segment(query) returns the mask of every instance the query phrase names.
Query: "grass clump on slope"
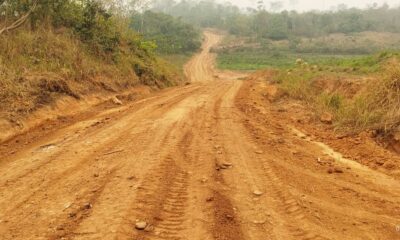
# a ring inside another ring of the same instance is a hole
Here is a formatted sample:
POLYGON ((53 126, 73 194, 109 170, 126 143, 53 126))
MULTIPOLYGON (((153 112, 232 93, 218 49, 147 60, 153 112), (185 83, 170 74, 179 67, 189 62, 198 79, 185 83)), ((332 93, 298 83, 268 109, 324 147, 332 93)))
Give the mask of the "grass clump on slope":
MULTIPOLYGON (((31 113, 43 106, 50 104, 61 97, 66 96, 78 99, 87 94, 96 93, 119 92, 138 85, 147 85, 156 88, 162 88, 178 84, 181 79, 181 74, 154 53, 155 45, 142 39, 139 35, 130 29, 124 18, 115 14, 105 6, 95 1, 85 1, 85 4, 80 4, 75 1, 60 1, 55 4, 40 1, 27 22, 19 28, 0 35, 0 117, 10 118, 31 113)), ((26 3, 22 1, 14 7, 20 11, 27 8, 26 3)), ((0 25, 7 25, 7 18, 0 17, 0 25)), ((3 6, 9 7, 14 5, 0 5, 0 11, 3 6)))
POLYGON ((340 75, 329 72, 315 70, 307 65, 301 65, 289 71, 282 71, 275 77, 274 81, 277 82, 287 95, 293 98, 301 100, 312 106, 318 114, 329 112, 333 117, 335 126, 339 129, 354 133, 369 130, 373 130, 382 134, 391 134, 400 130, 400 67, 396 56, 389 54, 389 57, 379 62, 375 68, 379 69, 376 73, 366 75, 363 77, 351 75, 344 73, 340 75), (365 79, 358 82, 356 89, 352 93, 351 88, 354 88, 354 84, 351 78, 365 79))

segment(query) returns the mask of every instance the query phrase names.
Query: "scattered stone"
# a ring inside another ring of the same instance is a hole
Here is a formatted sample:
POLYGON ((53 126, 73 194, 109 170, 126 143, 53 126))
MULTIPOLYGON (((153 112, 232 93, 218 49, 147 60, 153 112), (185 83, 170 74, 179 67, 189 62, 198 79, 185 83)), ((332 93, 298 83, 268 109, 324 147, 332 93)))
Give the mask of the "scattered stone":
POLYGON ((222 169, 223 170, 230 168, 232 168, 232 163, 225 162, 223 163, 216 163, 216 170, 218 171, 222 169))
POLYGON ((254 192, 253 190, 253 194, 256 196, 262 196, 263 194, 264 193, 259 190, 255 190, 254 192))
POLYGON ((148 222, 142 221, 137 221, 135 225, 135 228, 138 230, 145 230, 148 224, 146 223, 148 222))
POLYGON ((277 138, 277 143, 282 144, 286 143, 285 142, 285 140, 281 138, 279 138, 278 140, 277 138))
POLYGON ((63 226, 57 226, 56 229, 57 231, 61 231, 65 230, 63 226))
POLYGON ((229 168, 233 166, 233 164, 228 162, 225 162, 221 164, 223 166, 229 168))
POLYGON ((320 121, 327 124, 332 124, 333 120, 333 115, 327 112, 324 112, 320 117, 320 121))
POLYGON ((327 172, 330 174, 337 173, 344 173, 344 172, 341 168, 335 167, 330 167, 327 172))
POLYGON ((400 141, 400 127, 398 127, 397 130, 396 129, 393 137, 394 140, 399 141, 400 141))
POLYGON ((209 180, 205 177, 203 177, 201 180, 202 183, 205 183, 209 180))
POLYGON ((335 167, 334 170, 335 173, 343 173, 344 172, 341 168, 335 167))
POLYGON ((64 210, 65 210, 71 207, 72 205, 72 203, 67 203, 65 204, 64 205, 64 210))
POLYGON ((234 218, 232 215, 228 214, 225 215, 226 219, 231 220, 235 219, 234 218))
POLYGON ((255 220, 254 220, 253 223, 256 224, 264 224, 268 221, 266 220, 259 221, 255 220))
POLYGON ((91 209, 92 208, 92 204, 91 203, 88 203, 84 204, 82 208, 85 210, 91 209))
POLYGON ((112 98, 112 102, 117 105, 123 105, 122 101, 120 100, 119 100, 116 96, 112 98))

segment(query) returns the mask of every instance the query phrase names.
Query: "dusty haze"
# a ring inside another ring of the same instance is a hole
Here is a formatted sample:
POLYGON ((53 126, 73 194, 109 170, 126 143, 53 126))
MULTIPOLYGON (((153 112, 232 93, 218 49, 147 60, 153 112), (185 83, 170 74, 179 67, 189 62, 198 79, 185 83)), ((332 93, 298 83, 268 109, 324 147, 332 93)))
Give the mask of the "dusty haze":
MULTIPOLYGON (((316 10, 329 10, 336 6, 340 4, 345 4, 350 7, 364 8, 375 3, 379 5, 386 3, 393 7, 400 5, 399 1, 395 0, 380 1, 352 0, 346 0, 348 1, 340 0, 282 0, 285 9, 290 9, 290 10, 294 9, 299 11, 316 10)), ((230 2, 236 5, 243 7, 256 7, 258 0, 222 0, 219 2, 230 2)), ((270 2, 276 2, 279 0, 268 1, 264 0, 265 5, 269 8, 270 2)))

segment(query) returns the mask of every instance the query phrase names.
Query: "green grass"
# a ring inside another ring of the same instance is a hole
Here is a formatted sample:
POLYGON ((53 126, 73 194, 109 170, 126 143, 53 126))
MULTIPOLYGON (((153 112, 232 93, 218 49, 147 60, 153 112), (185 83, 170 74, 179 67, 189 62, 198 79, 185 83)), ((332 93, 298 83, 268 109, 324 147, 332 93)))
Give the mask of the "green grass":
POLYGON ((183 69, 185 65, 190 59, 193 55, 194 54, 173 54, 171 55, 161 55, 162 58, 166 61, 172 65, 179 71, 182 73, 183 73, 183 69))
POLYGON ((0 36, 0 117, 11 118, 15 115, 26 115, 44 106, 52 103, 62 96, 69 96, 77 98, 93 93, 122 91, 141 84, 162 88, 178 84, 183 80, 182 75, 168 62, 139 48, 134 48, 126 44, 121 44, 120 49, 115 55, 115 60, 110 60, 92 52, 87 45, 68 32, 60 34, 45 30, 40 30, 33 32, 22 29, 11 34, 0 36))
POLYGON ((264 51, 246 50, 242 51, 239 51, 223 53, 218 54, 217 62, 219 69, 238 70, 256 70, 268 68, 289 68, 293 66, 297 58, 295 56, 291 56, 287 54, 277 53, 272 53, 264 51))
POLYGON ((381 63, 387 59, 394 56, 400 56, 400 54, 395 52, 384 52, 380 54, 368 55, 336 55, 328 54, 294 53, 286 51, 277 51, 273 52, 261 49, 239 49, 232 51, 220 52, 217 59, 217 64, 220 69, 235 70, 255 70, 272 68, 273 69, 290 69, 296 67, 296 60, 301 58, 311 66, 317 66, 319 71, 338 72, 362 74, 373 73, 379 71, 381 67, 381 63))
POLYGON ((373 74, 365 74, 370 77, 368 81, 364 82, 364 87, 358 89, 357 94, 350 96, 346 95, 342 88, 325 88, 321 89, 319 82, 322 80, 327 82, 340 80, 339 74, 322 71, 312 71, 312 67, 305 65, 299 65, 290 71, 284 70, 279 70, 272 80, 280 85, 279 86, 289 97, 303 101, 312 107, 317 116, 327 112, 331 113, 334 118, 334 123, 337 129, 352 133, 356 133, 367 130, 376 130, 384 134, 391 134, 398 130, 398 126, 400 126, 400 98, 399 94, 400 78, 400 69, 397 58, 392 54, 383 53, 375 56, 375 58, 367 58, 357 61, 367 65, 367 64, 381 65, 380 70, 373 74), (381 62, 375 63, 376 59, 381 59, 381 62))

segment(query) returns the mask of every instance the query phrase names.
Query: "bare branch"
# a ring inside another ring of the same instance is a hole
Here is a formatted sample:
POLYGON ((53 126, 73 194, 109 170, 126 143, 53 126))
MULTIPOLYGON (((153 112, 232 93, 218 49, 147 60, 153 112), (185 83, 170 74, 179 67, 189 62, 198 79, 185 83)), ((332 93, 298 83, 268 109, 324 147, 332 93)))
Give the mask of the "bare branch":
MULTIPOLYGON (((18 28, 19 27, 23 25, 32 13, 36 8, 38 4, 38 1, 35 1, 32 6, 27 13, 12 23, 12 24, 1 29, 0 30, 0 35, 1 35, 6 32, 11 31, 18 28)), ((2 0, 0 0, 1 3, 2 0)))

